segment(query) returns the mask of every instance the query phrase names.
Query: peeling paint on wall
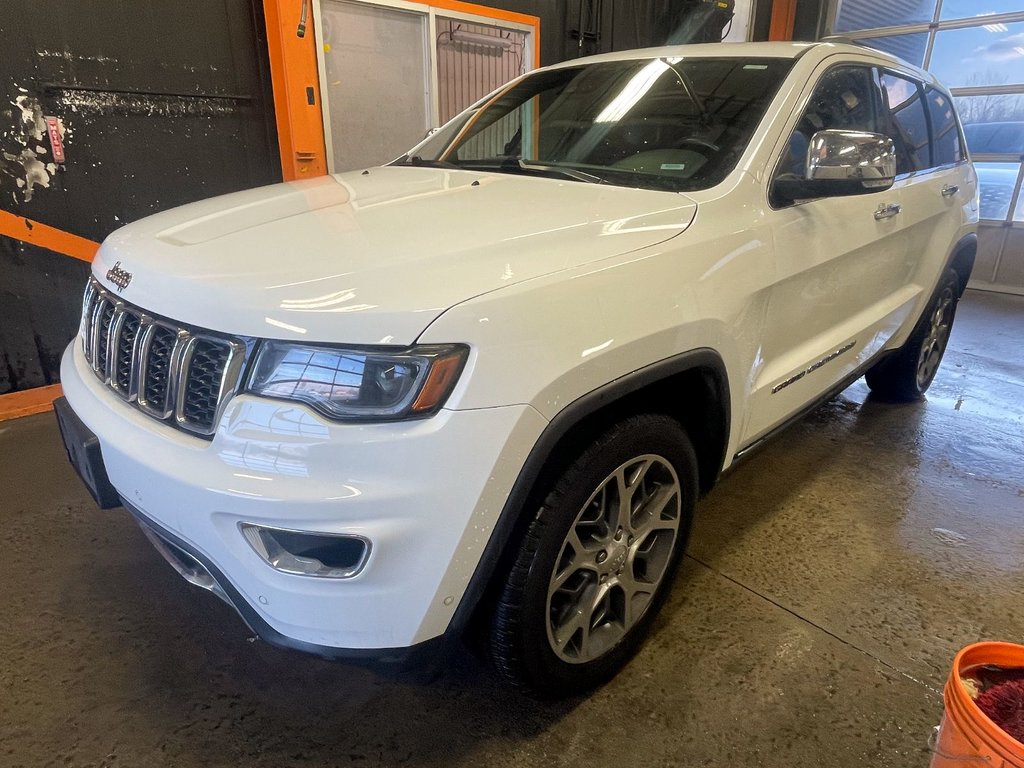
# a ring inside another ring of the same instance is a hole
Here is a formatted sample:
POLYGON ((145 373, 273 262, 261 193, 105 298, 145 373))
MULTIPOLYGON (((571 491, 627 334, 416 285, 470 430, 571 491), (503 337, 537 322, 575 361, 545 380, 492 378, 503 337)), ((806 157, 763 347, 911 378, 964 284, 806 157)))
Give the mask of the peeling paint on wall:
POLYGON ((61 59, 68 61, 74 61, 83 62, 88 61, 100 63, 117 63, 117 59, 111 57, 100 55, 77 55, 65 50, 60 51, 42 50, 37 50, 36 55, 40 58, 44 59, 48 58, 61 59))
POLYGON ((46 127, 42 109, 38 99, 25 95, 20 95, 11 104, 21 111, 22 133, 26 138, 42 140, 46 127))
POLYGON ((238 111, 234 99, 211 96, 173 96, 121 93, 123 92, 70 90, 61 93, 60 100, 67 109, 76 113, 109 113, 169 117, 215 117, 231 115, 238 111))
MULTIPOLYGON (((52 176, 57 172, 58 166, 53 162, 45 163, 43 157, 51 152, 43 142, 46 135, 46 124, 41 102, 15 83, 15 87, 21 94, 8 103, 15 109, 9 113, 14 123, 12 130, 0 131, 0 174, 13 180, 17 192, 11 193, 17 203, 19 190, 25 203, 31 201, 38 187, 49 188, 52 176)), ((70 133, 61 123, 60 131, 62 139, 70 133)))
POLYGON ((18 155, 14 155, 8 152, 3 152, 3 157, 9 165, 2 168, 5 172, 14 177, 17 185, 24 190, 24 202, 30 202, 33 196, 35 186, 49 188, 51 175, 56 170, 56 166, 52 164, 47 165, 39 160, 33 150, 26 148, 18 155), (8 168, 20 167, 23 176, 15 176, 8 168))
MULTIPOLYGON (((42 3, 38 0, 0 0, 0 139, 0 209, 98 242, 122 223, 198 199, 280 181, 281 169, 262 15, 253 0, 109 2, 42 3), (55 163, 47 116, 63 120, 67 164, 55 163), (183 7, 187 5, 187 34, 170 34, 182 28, 183 7)), ((50 383, 59 379, 60 352, 77 330, 87 263, 0 235, 0 394, 50 383)))

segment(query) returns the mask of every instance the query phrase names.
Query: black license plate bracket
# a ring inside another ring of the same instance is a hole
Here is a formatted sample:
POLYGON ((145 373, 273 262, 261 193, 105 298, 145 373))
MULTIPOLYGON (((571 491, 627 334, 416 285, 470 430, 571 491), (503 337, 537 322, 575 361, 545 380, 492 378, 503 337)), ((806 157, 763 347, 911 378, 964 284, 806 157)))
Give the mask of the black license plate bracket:
POLYGON ((98 438, 81 420, 74 412, 64 397, 55 399, 53 405, 62 439, 70 462, 101 510, 121 506, 119 495, 112 485, 106 471, 98 438))

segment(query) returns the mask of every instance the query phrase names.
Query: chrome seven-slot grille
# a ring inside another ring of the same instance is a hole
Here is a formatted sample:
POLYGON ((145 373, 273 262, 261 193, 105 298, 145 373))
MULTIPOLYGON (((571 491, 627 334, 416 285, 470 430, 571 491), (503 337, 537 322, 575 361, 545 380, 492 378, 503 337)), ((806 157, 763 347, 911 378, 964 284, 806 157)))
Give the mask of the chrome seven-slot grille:
POLYGON ((246 354, 246 345, 240 340, 181 326, 161 318, 156 318, 116 297, 90 278, 83 301, 82 333, 85 357, 97 376, 123 399, 155 418, 201 436, 212 436, 225 404, 237 390, 246 354))

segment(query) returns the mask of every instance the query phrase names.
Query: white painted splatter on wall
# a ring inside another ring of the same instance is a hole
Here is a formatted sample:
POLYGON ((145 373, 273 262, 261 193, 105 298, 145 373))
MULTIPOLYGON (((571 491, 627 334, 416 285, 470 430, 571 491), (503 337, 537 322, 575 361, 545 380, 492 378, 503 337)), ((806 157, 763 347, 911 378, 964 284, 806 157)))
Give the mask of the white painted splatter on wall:
MULTIPOLYGON (((22 167, 24 174, 24 178, 16 178, 19 187, 23 186, 24 202, 30 202, 34 193, 34 188, 38 186, 48 188, 50 184, 51 172, 47 166, 39 160, 32 150, 25 148, 18 156, 4 151, 3 156, 7 161, 22 167)), ((55 170, 55 166, 50 165, 55 170)))
POLYGON ((113 113, 122 114, 168 117, 220 117, 234 115, 238 109, 232 99, 214 96, 180 96, 137 94, 97 90, 69 90, 60 95, 60 102, 69 111, 75 113, 89 113, 109 115, 113 113))
MULTIPOLYGON (((14 124, 10 130, 0 130, 0 182, 5 177, 12 179, 17 191, 13 193, 16 203, 20 192, 24 202, 30 202, 38 188, 49 188, 53 176, 59 168, 54 162, 45 162, 46 156, 50 155, 46 131, 46 122, 40 101, 15 84, 18 94, 9 104, 15 109, 9 112, 14 124)), ((66 142, 71 132, 59 121, 58 129, 62 139, 66 142)))

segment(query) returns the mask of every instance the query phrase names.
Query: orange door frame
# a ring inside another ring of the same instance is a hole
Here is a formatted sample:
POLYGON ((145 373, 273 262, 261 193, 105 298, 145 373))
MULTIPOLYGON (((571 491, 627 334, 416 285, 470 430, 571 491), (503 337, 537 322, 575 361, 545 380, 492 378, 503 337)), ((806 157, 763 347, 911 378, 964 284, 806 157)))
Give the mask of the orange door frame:
MULTIPOLYGON (((455 0, 411 0, 416 4, 434 11, 447 11, 477 16, 490 22, 507 22, 531 28, 534 39, 534 69, 541 67, 541 19, 537 16, 455 0)), ((324 113, 323 104, 317 106, 315 116, 304 110, 305 103, 297 103, 293 100, 302 95, 302 89, 295 85, 282 85, 281 94, 288 93, 292 103, 282 105, 278 98, 279 82, 284 80, 283 75, 274 80, 274 101, 279 104, 278 117, 278 132, 280 136, 288 135, 296 129, 291 116, 298 116, 307 123, 300 128, 319 137, 319 146, 324 147, 324 113)), ((316 80, 318 56, 311 61, 304 59, 301 63, 304 81, 316 80)), ((279 7, 283 3, 299 4, 304 0, 262 0, 266 6, 273 4, 279 7)), ((271 72, 275 72, 274 57, 285 55, 285 50, 275 50, 272 44, 270 50, 271 72)), ((288 148, 283 140, 282 145, 282 167, 287 167, 288 163, 286 159, 288 148)), ((281 32, 286 38, 294 31, 290 28, 281 32)), ((270 24, 270 11, 267 9, 267 30, 270 24)), ((320 172, 327 173, 327 163, 320 172)), ((292 16, 297 16, 298 11, 293 9, 292 16)), ((413 9, 421 14, 426 11, 413 9)), ((315 97, 319 101, 318 89, 315 97)), ((368 4, 373 4, 373 0, 368 0, 368 4)), ((306 0, 311 3, 319 0, 306 0)))
POLYGON ((771 11, 769 34, 769 41, 788 41, 793 39, 797 4, 797 0, 773 0, 771 11))
POLYGON ((288 181, 326 174, 327 168, 312 10, 310 6, 313 0, 264 0, 264 8, 270 66, 283 179, 288 181))
MULTIPOLYGON (((282 174, 287 181, 327 174, 326 153, 313 13, 310 7, 314 0, 263 0, 282 174), (300 25, 304 31, 300 37, 300 25)), ((540 65, 540 21, 537 17, 455 0, 421 0, 422 4, 437 10, 466 13, 498 21, 513 22, 533 27, 534 36, 534 68, 540 65)))

